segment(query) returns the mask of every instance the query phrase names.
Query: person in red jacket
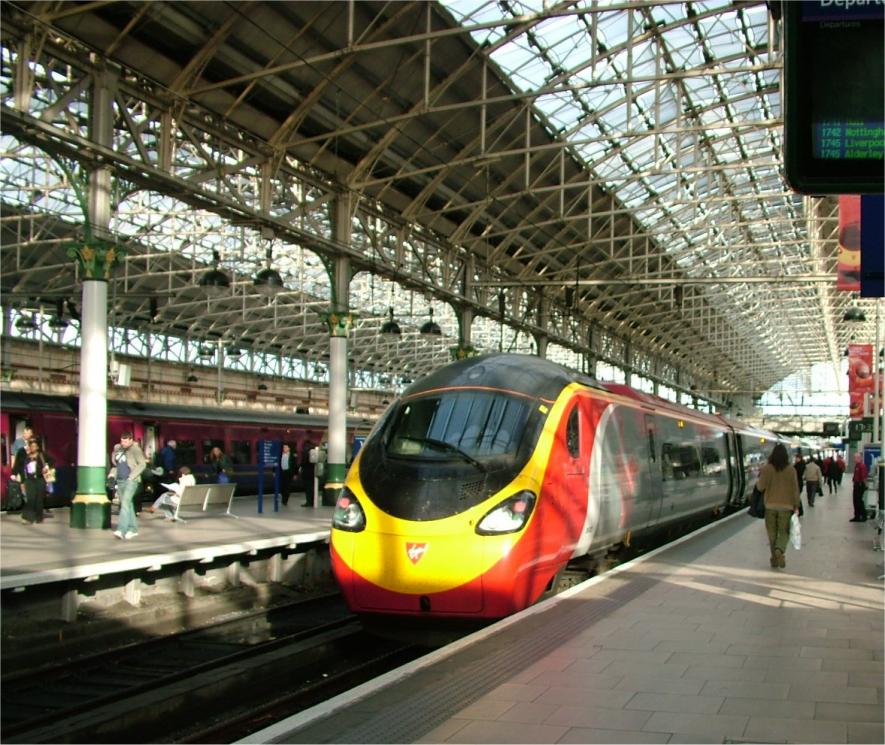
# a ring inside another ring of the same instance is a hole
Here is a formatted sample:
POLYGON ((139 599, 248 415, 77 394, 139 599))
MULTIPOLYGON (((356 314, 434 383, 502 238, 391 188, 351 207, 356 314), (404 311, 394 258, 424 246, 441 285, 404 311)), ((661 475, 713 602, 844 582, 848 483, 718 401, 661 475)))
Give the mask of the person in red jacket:
POLYGON ((868 475, 868 470, 860 453, 856 453, 854 458, 855 462, 853 478, 853 501, 854 517, 849 521, 854 522, 862 522, 867 520, 863 496, 866 488, 866 482, 868 475))

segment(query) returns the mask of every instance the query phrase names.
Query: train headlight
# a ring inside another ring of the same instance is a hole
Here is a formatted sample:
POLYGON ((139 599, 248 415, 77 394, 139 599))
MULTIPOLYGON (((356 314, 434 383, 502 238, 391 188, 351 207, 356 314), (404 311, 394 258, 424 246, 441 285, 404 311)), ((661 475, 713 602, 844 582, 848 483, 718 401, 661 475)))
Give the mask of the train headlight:
POLYGON ((364 530, 366 525, 365 513, 356 497, 351 490, 345 487, 340 494, 338 498, 334 509, 332 522, 334 527, 341 530, 356 532, 364 530))
POLYGON ((521 530, 527 522, 534 506, 536 499, 536 495, 530 491, 524 490, 513 495, 502 502, 485 515, 477 525, 476 532, 481 535, 505 534, 521 530))

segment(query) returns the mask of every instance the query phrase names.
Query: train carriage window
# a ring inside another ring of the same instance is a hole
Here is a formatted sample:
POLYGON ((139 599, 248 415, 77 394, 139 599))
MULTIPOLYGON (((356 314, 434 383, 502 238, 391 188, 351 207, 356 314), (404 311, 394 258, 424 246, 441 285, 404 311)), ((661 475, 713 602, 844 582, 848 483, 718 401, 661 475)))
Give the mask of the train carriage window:
POLYGON ((233 464, 247 464, 252 462, 252 445, 251 441, 245 440, 234 440, 231 444, 231 451, 230 456, 233 464))
POLYGON ((175 453, 176 457, 176 461, 179 466, 186 466, 191 467, 197 464, 197 454, 196 443, 192 440, 176 439, 177 443, 175 453))
POLYGON ((662 445, 663 476, 665 480, 669 478, 680 480, 698 476, 701 470, 701 465, 697 449, 693 444, 665 442, 662 445))
POLYGON ((206 439, 202 441, 203 453, 203 463, 209 463, 211 450, 215 447, 220 448, 224 453, 225 449, 225 442, 221 439, 206 439))
POLYGON ((580 438, 579 415, 579 408, 577 403, 571 411, 567 424, 566 439, 567 446, 569 453, 572 458, 577 458, 580 453, 580 438))

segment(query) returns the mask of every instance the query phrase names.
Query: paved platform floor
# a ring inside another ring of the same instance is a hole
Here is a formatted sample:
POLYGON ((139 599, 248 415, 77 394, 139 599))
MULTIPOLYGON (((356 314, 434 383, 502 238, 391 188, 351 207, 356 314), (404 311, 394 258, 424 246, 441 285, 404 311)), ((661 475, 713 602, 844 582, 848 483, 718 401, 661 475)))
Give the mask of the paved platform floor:
MULTIPOLYGON (((274 513, 272 500, 265 498, 263 514, 258 514, 256 496, 235 498, 232 511, 238 518, 224 515, 223 510, 186 514, 186 523, 164 520, 159 513, 151 514, 143 511, 139 519, 139 535, 133 540, 123 541, 114 537, 111 530, 74 529, 69 526, 69 508, 52 509, 51 516, 36 526, 23 523, 17 513, 3 513, 0 521, 0 586, 25 585, 137 568, 142 565, 156 562, 157 557, 184 559, 189 554, 210 553, 218 554, 242 552, 244 544, 257 545, 256 541, 264 541, 268 547, 289 541, 303 542, 327 539, 329 533, 332 507, 306 508, 300 506, 304 495, 293 494, 289 504, 274 513)), ((114 514, 112 525, 118 520, 114 514)))
POLYGON ((763 521, 737 514, 675 544, 655 552, 423 658, 358 689, 256 733, 243 742, 435 743, 721 743, 726 742, 881 743, 885 740, 883 694, 883 553, 874 551, 871 523, 851 523, 850 484, 843 483, 840 494, 823 497, 803 519, 804 547, 788 551, 786 570, 771 570, 763 521))

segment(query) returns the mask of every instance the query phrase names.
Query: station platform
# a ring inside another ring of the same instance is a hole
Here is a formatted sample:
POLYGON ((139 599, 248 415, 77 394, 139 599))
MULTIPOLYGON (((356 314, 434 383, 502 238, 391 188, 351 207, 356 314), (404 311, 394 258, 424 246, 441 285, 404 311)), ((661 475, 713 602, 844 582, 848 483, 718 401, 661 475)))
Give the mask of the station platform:
POLYGON ((94 588, 117 589, 131 605, 138 605, 142 590, 162 577, 174 577, 184 594, 192 595, 196 572, 225 571, 225 584, 238 584, 244 565, 262 560, 264 576, 277 581, 285 572, 287 559, 328 542, 333 507, 302 508, 303 495, 293 494, 289 504, 274 512, 272 499, 265 497, 262 513, 258 513, 257 496, 234 498, 231 516, 217 510, 186 515, 187 522, 171 522, 158 513, 142 512, 138 520, 139 535, 133 540, 119 540, 109 530, 71 529, 69 508, 57 508, 39 525, 24 524, 17 513, 4 513, 0 519, 0 590, 7 593, 55 593, 60 601, 58 617, 66 621, 76 620, 80 598, 94 594, 94 588))
POLYGON ((256 732, 243 743, 718 743, 741 742, 818 743, 880 743, 885 742, 883 692, 883 553, 873 550, 873 523, 851 523, 851 485, 843 483, 839 493, 821 498, 803 516, 803 547, 786 553, 786 569, 771 569, 764 522, 740 512, 417 660, 359 688, 256 732))

